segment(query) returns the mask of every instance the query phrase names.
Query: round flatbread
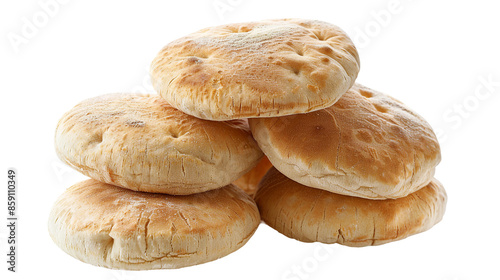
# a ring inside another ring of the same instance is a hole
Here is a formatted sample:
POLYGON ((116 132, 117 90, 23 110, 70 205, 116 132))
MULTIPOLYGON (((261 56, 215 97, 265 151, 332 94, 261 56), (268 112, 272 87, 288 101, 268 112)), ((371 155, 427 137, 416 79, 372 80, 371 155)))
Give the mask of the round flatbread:
POLYGON ((263 221, 279 232, 291 238, 306 242, 338 243, 343 245, 359 247, 363 246, 378 245, 402 239, 429 229, 441 220, 445 212, 447 196, 443 186, 435 179, 422 189, 403 198, 382 200, 374 200, 342 195, 314 188, 307 187, 289 179, 272 167, 262 180, 255 197, 263 221))
POLYGON ((247 172, 260 160, 262 153, 253 139, 245 121, 240 120, 217 122, 202 120, 186 114, 172 107, 162 98, 156 95, 128 94, 109 94, 86 100, 76 106, 63 116, 57 126, 55 140, 56 152, 62 160, 82 173, 97 180, 134 190, 183 195, 201 192, 225 186, 247 172))
POLYGON ((382 199, 403 197, 427 185, 433 177, 436 165, 440 162, 440 149, 438 141, 431 127, 424 119, 397 100, 389 96, 356 84, 340 100, 330 107, 310 113, 274 118, 248 119, 254 137, 262 150, 277 169, 288 177, 304 185, 346 195, 374 199, 382 199))
POLYGON ((238 23, 206 28, 171 42, 162 49, 152 63, 151 74, 154 87, 171 105, 188 114, 209 120, 222 120, 252 117, 262 117, 279 116, 308 112, 330 106, 353 85, 359 71, 359 58, 355 46, 346 34, 338 27, 327 22, 298 19, 281 19, 255 22, 238 23))
POLYGON ((62 250, 79 260, 98 266, 117 269, 138 270, 170 268, 177 268, 209 262, 234 252, 245 244, 256 230, 260 222, 259 213, 254 201, 241 190, 232 185, 198 194, 179 196, 148 193, 133 191, 96 181, 91 179, 77 184, 66 190, 55 203, 49 217, 48 227, 51 238, 62 250))

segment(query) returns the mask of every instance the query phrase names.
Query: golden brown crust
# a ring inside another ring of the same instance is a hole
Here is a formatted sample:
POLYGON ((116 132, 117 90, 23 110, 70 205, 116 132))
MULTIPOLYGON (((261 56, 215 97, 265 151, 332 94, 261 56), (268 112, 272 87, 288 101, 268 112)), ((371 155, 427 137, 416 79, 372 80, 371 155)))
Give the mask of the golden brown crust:
POLYGON ((80 260, 95 265, 111 268, 135 270, 169 268, 176 268, 198 264, 217 259, 237 250, 247 242, 260 223, 259 213, 254 201, 241 190, 231 185, 203 193, 181 196, 137 192, 99 182, 95 180, 88 180, 77 184, 66 190, 55 203, 49 218, 49 232, 55 243, 67 253, 80 260))
POLYGON ((424 119, 393 98, 360 85, 356 84, 331 107, 310 113, 274 118, 248 119, 255 139, 274 166, 288 177, 305 185, 341 194, 374 199, 382 199, 403 197, 428 184, 434 175, 435 166, 440 162, 440 147, 432 128, 424 119))
POLYGON ((359 58, 355 47, 346 34, 336 26, 325 22, 296 19, 281 19, 223 25, 204 29, 174 41, 163 48, 152 63, 151 72, 154 88, 173 106, 189 114, 205 119, 222 120, 253 117, 280 116, 317 110, 331 105, 355 82, 359 69, 359 58))
POLYGON ((62 160, 84 174, 97 180, 135 190, 173 194, 190 194, 217 188, 229 184, 253 167, 263 155, 253 139, 245 122, 240 120, 221 122, 213 122, 199 119, 186 114, 172 107, 162 98, 156 95, 126 94, 109 94, 83 101, 63 116, 57 126, 55 140, 56 152, 62 160))
POLYGON ((361 247, 360 246, 378 245, 402 239, 414 234, 427 230, 440 221, 444 215, 447 197, 445 190, 439 181, 434 179, 425 187, 414 193, 402 198, 382 200, 375 200, 346 196, 314 188, 307 187, 291 180, 273 168, 262 179, 255 197, 263 221, 270 226, 288 237, 307 242, 339 243, 344 245, 361 247))
POLYGON ((248 194, 253 197, 257 189, 259 183, 261 179, 272 166, 272 165, 267 157, 263 156, 262 158, 256 166, 248 172, 232 183, 243 190, 248 194))

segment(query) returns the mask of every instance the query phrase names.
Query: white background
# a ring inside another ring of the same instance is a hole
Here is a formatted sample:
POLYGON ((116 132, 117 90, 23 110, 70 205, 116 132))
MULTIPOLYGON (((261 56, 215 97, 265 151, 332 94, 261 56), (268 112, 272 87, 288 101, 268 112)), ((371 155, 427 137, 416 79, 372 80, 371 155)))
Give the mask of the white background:
POLYGON ((215 278, 225 279, 499 279, 500 247, 500 184, 497 177, 500 172, 500 109, 500 7, 493 1, 469 1, 393 0, 361 1, 261 1, 239 0, 173 1, 39 1, 1 1, 0 10, 1 168, 1 178, 0 279, 35 279, 48 276, 52 279, 106 279, 110 280, 215 278), (263 223, 249 242, 237 252, 216 261, 184 269, 139 272, 117 271, 91 266, 70 257, 53 244, 46 230, 47 217, 53 202, 66 188, 85 178, 62 164, 56 157, 53 146, 54 128, 60 116, 83 99, 110 92, 152 92, 147 69, 155 54, 169 41, 204 27, 226 23, 284 17, 298 17, 328 21, 342 27, 358 46, 361 60, 360 83, 398 98, 427 119, 440 136, 443 158, 436 175, 448 192, 449 200, 444 220, 427 232, 385 245, 361 248, 300 242, 284 237, 263 223), (7 273, 6 210, 7 170, 10 166, 18 170, 18 273, 7 273))

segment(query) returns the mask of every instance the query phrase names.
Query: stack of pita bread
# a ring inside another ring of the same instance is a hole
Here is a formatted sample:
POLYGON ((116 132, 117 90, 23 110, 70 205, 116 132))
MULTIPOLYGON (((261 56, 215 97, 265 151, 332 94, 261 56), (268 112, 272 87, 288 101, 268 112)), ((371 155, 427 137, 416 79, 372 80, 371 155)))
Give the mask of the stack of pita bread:
POLYGON ((305 242, 339 243, 350 246, 376 245, 398 240, 429 229, 443 218, 446 202, 446 191, 434 177, 435 168, 440 161, 440 148, 433 130, 423 118, 395 98, 355 83, 360 67, 358 52, 349 37, 338 27, 327 22, 298 19, 281 19, 209 27, 171 42, 160 51, 152 63, 151 76, 157 94, 108 94, 85 100, 66 113, 58 123, 55 139, 56 151, 61 160, 92 179, 71 186, 56 202, 49 218, 49 231, 55 243, 74 258, 99 266, 122 269, 151 269, 184 267, 214 260, 241 248, 256 230, 261 220, 284 235, 305 242))

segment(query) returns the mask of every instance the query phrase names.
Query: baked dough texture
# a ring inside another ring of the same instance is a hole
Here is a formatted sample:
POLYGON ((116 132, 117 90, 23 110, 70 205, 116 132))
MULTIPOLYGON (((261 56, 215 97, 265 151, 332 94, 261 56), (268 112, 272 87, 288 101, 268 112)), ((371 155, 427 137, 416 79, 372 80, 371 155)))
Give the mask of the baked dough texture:
POLYGON ((351 40, 340 28, 327 22, 297 19, 281 19, 255 22, 238 23, 206 28, 171 42, 163 48, 152 62, 151 71, 153 87, 173 106, 186 113, 200 118, 214 120, 223 120, 253 117, 263 117, 280 116, 308 112, 331 106, 353 85, 359 71, 359 59, 357 51, 351 40))
POLYGON ((288 237, 307 242, 337 243, 356 247, 378 245, 402 239, 429 229, 441 220, 445 212, 447 197, 445 190, 439 181, 433 178, 428 185, 414 193, 402 198, 382 200, 374 200, 342 195, 314 188, 307 187, 289 179, 272 167, 263 178, 256 193, 255 198, 263 221, 274 229, 288 237))
POLYGON ((262 157, 262 153, 253 138, 245 121, 239 120, 216 122, 202 120, 186 114, 174 108, 158 95, 136 94, 109 94, 85 100, 77 105, 63 116, 57 125, 55 139, 55 151, 62 160, 85 175, 100 181, 134 190, 181 195, 196 193, 221 187, 229 184, 253 168, 262 157))
POLYGON ((179 196, 138 192, 110 185, 90 179, 77 184, 66 190, 55 203, 49 217, 48 226, 51 238, 62 250, 79 260, 98 266, 116 269, 138 270, 172 268, 177 268, 209 262, 234 252, 245 244, 256 230, 260 222, 259 213, 254 201, 241 190, 232 185, 198 194, 179 196))
POLYGON ((257 189, 259 183, 262 178, 266 173, 272 166, 272 165, 267 157, 264 155, 257 165, 248 172, 233 182, 233 184, 245 191, 248 194, 253 197, 257 189))
POLYGON ((404 197, 427 185, 433 177, 436 165, 440 162, 440 146, 432 129, 426 121, 399 101, 389 96, 360 85, 356 84, 331 107, 309 113, 273 118, 264 118, 248 119, 254 137, 262 150, 276 168, 288 177, 304 185, 346 195, 372 199, 383 199, 404 197))

